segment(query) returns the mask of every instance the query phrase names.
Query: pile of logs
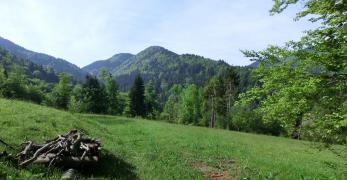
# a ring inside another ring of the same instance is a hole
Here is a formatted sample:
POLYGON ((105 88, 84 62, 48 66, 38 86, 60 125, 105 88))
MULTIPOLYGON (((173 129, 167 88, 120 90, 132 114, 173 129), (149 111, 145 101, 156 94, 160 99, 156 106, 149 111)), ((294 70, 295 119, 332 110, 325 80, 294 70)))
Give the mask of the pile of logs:
POLYGON ((70 132, 64 135, 60 135, 54 139, 47 141, 43 144, 35 144, 31 141, 22 144, 22 148, 20 153, 17 156, 19 159, 21 166, 26 166, 32 163, 39 163, 46 164, 50 166, 54 165, 75 166, 89 164, 93 164, 98 162, 100 154, 101 146, 100 141, 95 139, 87 138, 83 138, 81 133, 76 130, 71 130, 70 132))

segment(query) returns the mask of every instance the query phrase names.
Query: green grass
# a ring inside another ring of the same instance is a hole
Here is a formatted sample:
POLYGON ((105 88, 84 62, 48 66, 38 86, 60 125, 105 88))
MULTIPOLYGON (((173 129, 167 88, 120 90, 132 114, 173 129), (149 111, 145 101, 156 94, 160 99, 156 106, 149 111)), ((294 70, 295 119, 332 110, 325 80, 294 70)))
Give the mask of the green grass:
MULTIPOLYGON (((235 132, 198 127, 178 125, 146 120, 121 117, 80 114, 74 114, 24 102, 0 99, 0 138, 12 145, 18 145, 24 141, 31 139, 39 143, 75 128, 90 136, 100 138, 104 149, 104 156, 97 167, 80 172, 85 176, 100 178, 135 179, 204 179, 206 175, 219 172, 229 179, 240 178, 262 179, 266 178, 293 179, 347 179, 346 146, 332 146, 333 150, 325 148, 320 149, 314 144, 304 141, 298 141, 284 138, 235 132), (341 151, 345 153, 335 153, 341 151)), ((43 167, 33 166, 21 169, 14 166, 8 161, 0 159, 0 178, 29 178, 36 179, 49 177, 56 179, 60 177, 61 173, 59 169, 48 170, 43 167)), ((5 150, 4 146, 0 144, 0 151, 5 150)))

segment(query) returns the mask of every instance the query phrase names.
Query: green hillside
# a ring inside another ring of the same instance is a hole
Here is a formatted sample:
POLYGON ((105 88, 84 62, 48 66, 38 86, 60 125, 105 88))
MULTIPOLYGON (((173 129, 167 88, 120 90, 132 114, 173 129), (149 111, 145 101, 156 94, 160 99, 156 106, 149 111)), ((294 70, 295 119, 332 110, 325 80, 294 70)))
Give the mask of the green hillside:
POLYGON ((82 69, 94 75, 98 74, 100 68, 104 68, 115 76, 120 86, 121 90, 125 91, 130 89, 131 83, 134 79, 136 75, 140 74, 144 78, 145 82, 151 80, 155 83, 156 90, 166 85, 180 84, 193 83, 197 85, 201 85, 211 77, 217 74, 229 66, 228 64, 223 61, 217 61, 200 56, 188 54, 180 55, 159 46, 151 46, 135 55, 127 54, 118 54, 106 60, 94 62, 82 69))
POLYGON ((49 68, 46 68, 41 65, 39 65, 35 64, 28 60, 20 58, 3 49, 0 46, 0 68, 3 68, 6 72, 8 74, 12 72, 10 71, 16 71, 13 69, 15 65, 16 66, 22 68, 24 72, 22 73, 32 79, 35 78, 51 83, 57 83, 58 81, 58 77, 54 72, 49 70, 49 68))
POLYGON ((109 72, 111 72, 116 68, 126 61, 127 61, 134 56, 134 55, 127 53, 118 53, 120 54, 116 54, 110 58, 109 59, 96 61, 84 67, 83 68, 83 69, 93 75, 98 75, 99 71, 99 69, 104 68, 109 72))
MULTIPOLYGON (((264 179, 277 177, 281 179, 325 179, 329 178, 336 179, 346 179, 347 175, 346 152, 346 146, 334 146, 329 150, 325 148, 319 149, 317 144, 304 141, 299 141, 283 138, 196 127, 170 124, 159 122, 121 117, 80 114, 73 114, 46 107, 18 101, 0 99, 0 139, 14 146, 19 144, 26 140, 31 139, 40 142, 66 132, 75 127, 90 136, 101 138, 105 154, 98 167, 84 173, 85 176, 90 176, 104 178, 135 179, 201 179, 214 173, 221 173, 228 179, 247 177, 264 179)), ((30 176, 35 179, 48 177, 56 179, 62 174, 59 170, 48 171, 41 167, 29 167, 25 169, 16 169, 3 159, 0 159, 0 178, 26 178, 30 176)), ((1 144, 0 152, 6 148, 1 144)))

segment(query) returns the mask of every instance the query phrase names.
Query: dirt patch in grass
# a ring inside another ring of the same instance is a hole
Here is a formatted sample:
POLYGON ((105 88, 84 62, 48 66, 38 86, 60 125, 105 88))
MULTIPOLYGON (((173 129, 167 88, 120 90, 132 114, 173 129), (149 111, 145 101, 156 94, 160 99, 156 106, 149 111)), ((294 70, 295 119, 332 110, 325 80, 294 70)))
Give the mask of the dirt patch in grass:
POLYGON ((211 180, 235 180, 237 179, 239 174, 240 174, 240 170, 236 163, 234 161, 230 160, 221 160, 223 161, 219 161, 219 163, 215 165, 210 165, 204 162, 195 162, 191 165, 195 168, 203 173, 205 178, 211 180))

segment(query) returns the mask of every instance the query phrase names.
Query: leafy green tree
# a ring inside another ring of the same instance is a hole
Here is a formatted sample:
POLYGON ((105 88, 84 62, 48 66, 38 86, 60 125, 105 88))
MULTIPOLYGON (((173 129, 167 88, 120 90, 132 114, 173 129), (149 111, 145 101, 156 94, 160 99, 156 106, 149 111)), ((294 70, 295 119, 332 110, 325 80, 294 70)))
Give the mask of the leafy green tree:
POLYGON ((42 91, 38 85, 32 84, 28 84, 27 88, 26 89, 26 95, 25 99, 36 103, 41 104, 41 103, 44 99, 44 96, 42 91))
POLYGON ((77 113, 86 112, 86 108, 84 102, 83 103, 84 98, 82 92, 82 86, 80 84, 76 84, 78 85, 75 85, 72 91, 70 99, 68 106, 69 111, 72 112, 77 113))
POLYGON ((106 80, 106 90, 108 105, 108 111, 106 111, 110 114, 120 114, 122 111, 119 100, 119 94, 118 85, 116 81, 114 79, 110 73, 106 80))
POLYGON ((72 90, 71 77, 65 73, 60 73, 59 76, 59 82, 54 88, 51 94, 50 99, 52 100, 50 100, 53 106, 59 108, 66 109, 68 108, 68 104, 70 100, 71 92, 72 90))
POLYGON ((2 64, 0 64, 0 97, 1 97, 3 93, 3 88, 5 87, 3 87, 5 82, 7 78, 6 76, 5 78, 5 70, 2 64))
POLYGON ((145 103, 144 88, 144 83, 140 75, 137 75, 134 80, 133 85, 130 90, 129 97, 130 101, 129 105, 130 111, 130 115, 133 116, 140 116, 144 117, 146 113, 145 103))
MULTIPOLYGON (((280 47, 272 46, 262 52, 244 51, 245 55, 261 62, 259 68, 255 71, 262 84, 243 95, 241 101, 251 101, 257 104, 255 111, 261 114, 264 125, 277 124, 284 130, 280 133, 286 135, 299 139, 303 138, 312 139, 329 143, 342 143, 347 142, 347 128, 346 117, 343 110, 344 105, 347 100, 347 43, 346 39, 347 33, 347 28, 346 24, 347 20, 346 11, 347 3, 343 0, 307 0, 305 3, 305 8, 297 14, 297 19, 308 16, 312 17, 310 21, 317 22, 321 22, 322 26, 314 30, 309 31, 300 41, 287 43, 284 47, 280 47)), ((298 2, 298 0, 276 0, 271 12, 273 14, 282 12, 289 5, 298 2)))
MULTIPOLYGON (((26 95, 26 86, 24 85, 28 84, 27 81, 27 77, 25 74, 24 68, 16 64, 14 64, 10 67, 10 71, 7 78, 2 85, 2 95, 7 98, 12 98, 25 99, 26 95)), ((6 78, 6 73, 5 76, 6 78)))
POLYGON ((159 102, 161 102, 163 106, 164 102, 166 102, 169 95, 168 92, 169 94, 170 87, 168 83, 164 80, 161 80, 160 83, 160 93, 158 95, 159 102))
POLYGON ((170 94, 164 106, 164 108, 162 114, 161 113, 161 118, 166 120, 170 122, 174 122, 178 123, 178 117, 179 107, 180 95, 182 91, 182 86, 178 84, 174 84, 171 88, 169 92, 170 94))
POLYGON ((105 84, 107 83, 109 75, 108 75, 107 71, 104 67, 99 69, 98 78, 100 81, 100 83, 105 84))
POLYGON ((179 123, 186 124, 192 124, 197 125, 201 119, 202 117, 201 109, 202 101, 201 92, 197 87, 196 85, 192 84, 182 91, 180 99, 179 109, 178 120, 179 118, 179 123))
POLYGON ((123 92, 119 92, 118 100, 119 112, 120 115, 124 115, 128 116, 130 115, 130 111, 128 103, 129 103, 129 97, 128 95, 130 94, 123 92))
POLYGON ((152 119, 155 119, 156 115, 156 112, 158 108, 157 98, 156 93, 154 88, 154 84, 153 81, 150 81, 146 84, 145 89, 145 101, 146 113, 146 117, 148 117, 152 119))

